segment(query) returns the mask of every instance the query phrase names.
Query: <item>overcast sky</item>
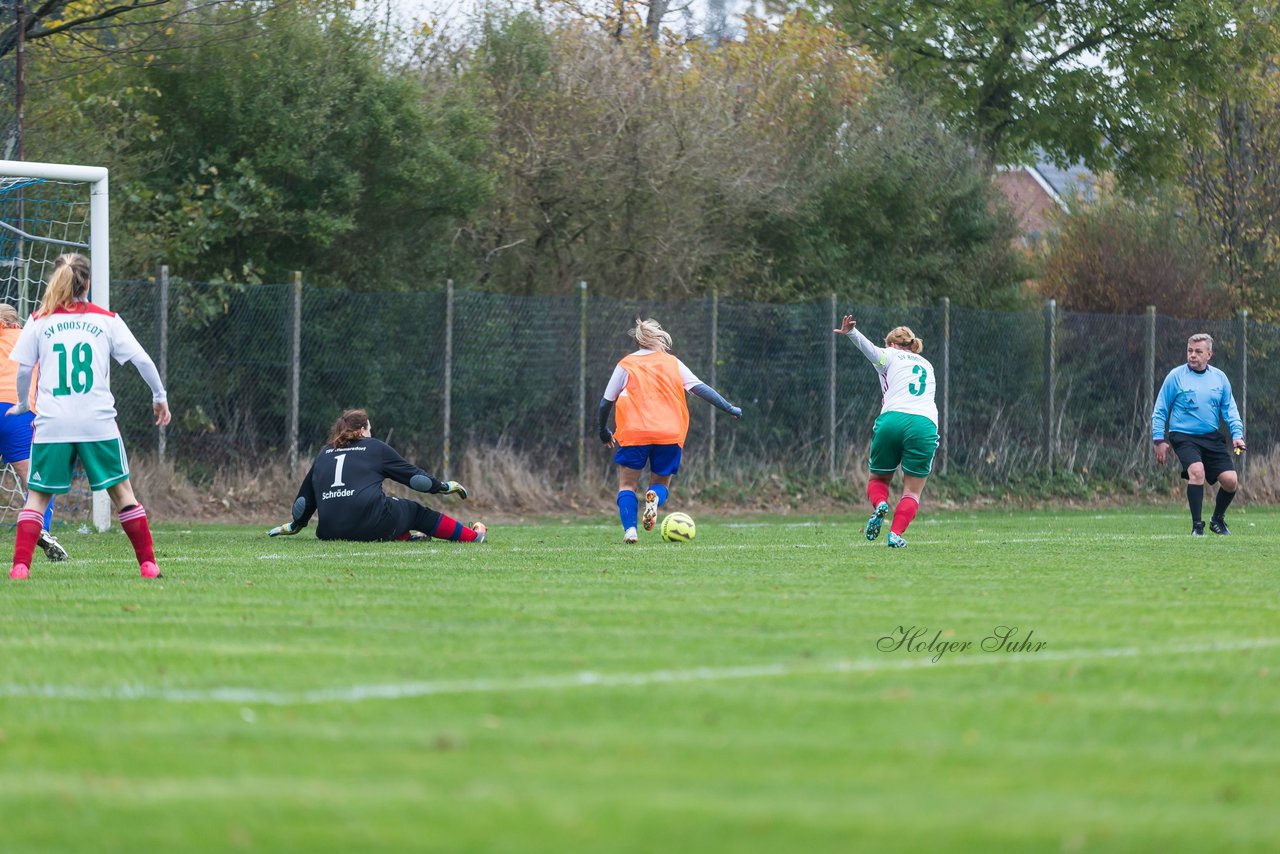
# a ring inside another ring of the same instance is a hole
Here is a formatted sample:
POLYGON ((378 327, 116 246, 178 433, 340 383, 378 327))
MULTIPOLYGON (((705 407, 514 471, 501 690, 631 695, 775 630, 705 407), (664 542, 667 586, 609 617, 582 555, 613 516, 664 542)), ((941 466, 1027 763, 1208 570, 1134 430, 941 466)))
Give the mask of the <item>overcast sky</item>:
MULTIPOLYGON (((389 0, 391 13, 400 23, 415 26, 425 21, 438 21, 441 26, 448 28, 462 25, 487 3, 497 6, 505 5, 514 8, 533 8, 533 0, 389 0)), ((760 5, 756 0, 672 0, 671 5, 674 11, 667 16, 666 25, 672 29, 702 32, 710 29, 714 15, 723 16, 731 33, 737 29, 743 13, 760 5), (679 11, 687 5, 687 11, 679 11)), ((387 0, 358 0, 361 6, 385 13, 387 0)), ((588 0, 586 5, 604 5, 598 0, 594 3, 588 0)), ((762 14, 757 7, 756 14, 762 14)))

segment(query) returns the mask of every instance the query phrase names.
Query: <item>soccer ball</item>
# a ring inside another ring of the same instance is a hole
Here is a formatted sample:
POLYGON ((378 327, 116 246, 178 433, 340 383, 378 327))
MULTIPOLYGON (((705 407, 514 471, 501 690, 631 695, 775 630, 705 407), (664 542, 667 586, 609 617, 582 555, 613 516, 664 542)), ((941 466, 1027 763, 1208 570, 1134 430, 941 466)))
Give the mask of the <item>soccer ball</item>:
POLYGON ((665 542, 687 542, 692 540, 696 533, 696 527, 693 519, 688 514, 677 512, 666 515, 661 524, 661 536, 665 542))

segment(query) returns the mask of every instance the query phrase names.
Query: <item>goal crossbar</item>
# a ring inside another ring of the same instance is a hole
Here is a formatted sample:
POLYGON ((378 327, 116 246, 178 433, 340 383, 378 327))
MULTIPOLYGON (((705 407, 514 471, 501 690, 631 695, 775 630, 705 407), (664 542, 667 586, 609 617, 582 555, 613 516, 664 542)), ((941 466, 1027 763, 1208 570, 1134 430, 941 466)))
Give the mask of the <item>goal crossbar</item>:
POLYGON ((0 177, 40 179, 82 182, 90 185, 90 213, 93 224, 90 234, 90 244, 87 248, 80 244, 58 244, 88 249, 90 254, 92 301, 109 310, 110 269, 109 244, 109 192, 108 169, 103 167, 23 161, 0 160, 0 177))

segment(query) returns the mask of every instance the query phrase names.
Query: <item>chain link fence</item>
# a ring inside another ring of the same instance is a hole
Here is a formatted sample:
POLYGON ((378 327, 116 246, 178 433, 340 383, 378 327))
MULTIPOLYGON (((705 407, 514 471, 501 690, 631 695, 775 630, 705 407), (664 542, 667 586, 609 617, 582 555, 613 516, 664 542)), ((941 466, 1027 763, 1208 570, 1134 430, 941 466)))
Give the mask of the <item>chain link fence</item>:
POLYGON ((1153 397, 1168 370, 1184 362, 1186 337, 1205 330, 1216 339, 1214 363, 1231 377, 1254 454, 1271 450, 1276 421, 1270 396, 1249 391, 1275 387, 1280 330, 1242 317, 1226 321, 1182 320, 1154 315, 1106 316, 1044 310, 1018 313, 969 310, 943 304, 906 309, 824 302, 780 306, 705 298, 679 302, 626 301, 594 297, 585 285, 575 297, 518 297, 448 287, 412 294, 370 294, 307 288, 304 284, 247 286, 116 281, 111 301, 166 373, 175 420, 163 436, 148 422, 149 391, 128 368, 114 383, 125 437, 133 454, 161 452, 194 477, 315 452, 341 409, 367 407, 378 434, 441 477, 455 476, 466 449, 511 448, 538 462, 541 475, 557 487, 597 489, 614 480, 610 458, 595 438, 596 407, 613 367, 632 347, 626 332, 638 317, 656 317, 673 335, 675 352, 695 373, 745 410, 738 422, 693 398, 684 472, 690 485, 718 478, 753 478, 772 471, 792 477, 843 478, 861 470, 881 395, 875 374, 855 347, 831 333, 841 315, 850 313, 873 340, 900 323, 913 327, 938 375, 943 441, 936 470, 993 484, 1018 482, 1052 471, 1132 473, 1150 464, 1149 426, 1153 397))

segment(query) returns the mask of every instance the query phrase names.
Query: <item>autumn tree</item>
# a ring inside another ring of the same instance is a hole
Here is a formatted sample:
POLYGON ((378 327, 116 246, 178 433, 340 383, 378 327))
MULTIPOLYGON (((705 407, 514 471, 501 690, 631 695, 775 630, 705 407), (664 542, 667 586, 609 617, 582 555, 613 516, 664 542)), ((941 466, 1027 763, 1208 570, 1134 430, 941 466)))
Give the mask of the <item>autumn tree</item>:
POLYGON ((1228 0, 1177 3, 1166 0, 968 0, 959 3, 928 0, 833 0, 830 15, 871 50, 888 58, 895 71, 909 84, 937 96, 942 109, 981 145, 994 163, 1021 162, 1037 147, 1062 163, 1081 161, 1095 171, 1118 170, 1122 175, 1140 177, 1177 173, 1181 160, 1180 140, 1205 128, 1194 95, 1220 93, 1240 70, 1259 61, 1255 50, 1242 52, 1238 33, 1254 16, 1255 5, 1228 0))
POLYGON ((1160 313, 1183 317, 1213 318, 1230 315, 1232 306, 1218 286, 1210 240, 1197 224, 1189 194, 1172 184, 1153 193, 1134 196, 1099 187, 1099 196, 1086 202, 1074 201, 1071 210, 1060 216, 1049 236, 1043 272, 1039 284, 1043 296, 1055 298, 1061 308, 1070 311, 1113 314, 1140 314, 1153 305, 1160 313))
MULTIPOLYGON (((716 288, 723 294, 770 300, 807 299, 834 289, 851 293, 874 287, 883 299, 921 298, 947 277, 979 280, 965 294, 1002 291, 1012 278, 956 259, 981 254, 1008 255, 1008 232, 989 226, 990 187, 980 167, 957 169, 971 154, 929 115, 890 120, 887 100, 874 120, 863 116, 881 79, 880 67, 836 30, 802 14, 775 24, 749 19, 741 39, 714 45, 672 39, 655 43, 640 31, 620 39, 591 20, 547 19, 529 13, 490 19, 464 83, 482 91, 495 119, 491 158, 496 185, 488 215, 464 224, 460 235, 485 286, 522 293, 563 292, 588 279, 598 292, 651 297, 693 294, 716 288), (887 229, 903 240, 882 240, 867 231, 886 221, 858 222, 852 211, 877 211, 880 204, 894 207, 887 229), (932 276, 907 275, 909 264, 918 259, 936 259, 949 273, 932 276), (965 205, 945 198, 962 172, 971 192, 965 205), (887 121, 894 124, 893 144, 873 142, 887 121)), ((429 89, 449 85, 432 76, 429 89)))
POLYGON ((1187 186, 1191 189, 1195 212, 1213 242, 1207 248, 1217 264, 1226 286, 1226 297, 1232 309, 1249 309, 1258 317, 1273 319, 1280 317, 1280 97, 1280 74, 1272 67, 1245 78, 1234 92, 1205 109, 1212 117, 1211 134, 1188 146, 1187 186))
MULTIPOLYGON (((153 18, 170 14, 159 11, 164 7, 183 6, 168 0, 124 0, 126 2, 61 0, 47 0, 23 5, 21 34, 29 45, 91 27, 100 28, 109 23, 120 23, 144 14, 153 18)), ((0 57, 8 56, 17 49, 20 31, 15 4, 4 4, 9 12, 0 24, 0 57)))
POLYGON ((1004 200, 990 178, 985 158, 948 129, 944 119, 936 110, 886 80, 841 130, 841 142, 824 170, 810 202, 794 214, 777 217, 773 211, 762 211, 754 231, 760 246, 769 248, 769 273, 776 289, 784 283, 812 283, 867 302, 923 303, 946 297, 961 305, 1009 309, 1025 303, 1024 281, 1030 274, 1025 257, 1011 249, 1017 228, 1004 200))
POLYGON ((531 292, 569 288, 584 277, 604 288, 632 293, 679 294, 697 290, 737 251, 742 212, 762 206, 794 208, 816 164, 807 149, 831 145, 840 117, 875 73, 865 58, 837 43, 837 32, 796 22, 770 36, 762 24, 757 38, 716 50, 690 43, 657 48, 641 33, 618 40, 587 21, 550 22, 526 13, 490 21, 474 61, 470 84, 483 89, 494 116, 492 162, 498 184, 490 214, 467 228, 484 279, 503 289, 531 292))
MULTIPOLYGON (((57 112, 49 100, 66 92, 59 84, 69 79, 108 75, 118 69, 150 60, 158 51, 174 49, 176 32, 184 32, 185 43, 210 43, 228 38, 226 31, 206 27, 210 11, 218 8, 224 20, 254 18, 278 4, 267 0, 210 0, 198 4, 159 0, 0 0, 0 94, 0 156, 13 157, 22 152, 26 159, 35 159, 31 149, 39 146, 32 136, 51 130, 40 122, 41 116, 57 112), (18 103, 25 105, 24 121, 18 121, 18 103)), ((328 0, 283 0, 277 5, 290 7, 301 14, 317 14, 328 0)), ((106 161, 95 159, 90 152, 78 150, 67 159, 81 163, 106 161)))
POLYGON ((164 262, 186 278, 281 282, 300 269, 311 282, 365 290, 414 289, 435 284, 443 277, 453 223, 483 201, 489 183, 477 163, 484 154, 485 119, 470 103, 426 98, 415 79, 388 62, 370 25, 331 5, 325 15, 300 15, 273 7, 250 19, 231 9, 206 9, 206 25, 223 36, 211 41, 180 30, 156 39, 149 57, 81 83, 94 108, 86 115, 81 98, 60 99, 67 122, 50 126, 80 126, 79 138, 88 139, 83 120, 96 121, 92 131, 111 142, 113 171, 114 267, 126 275, 146 274, 164 262))

